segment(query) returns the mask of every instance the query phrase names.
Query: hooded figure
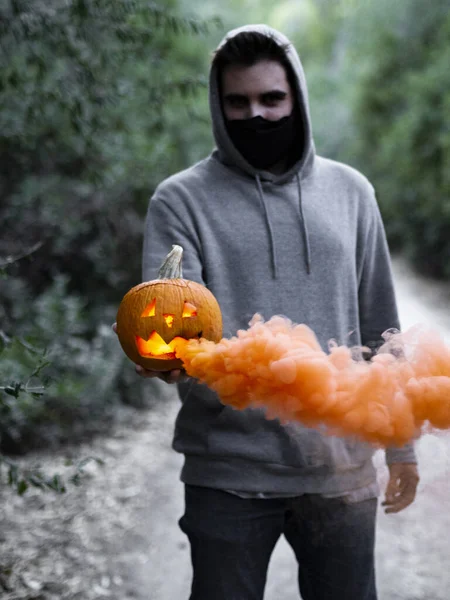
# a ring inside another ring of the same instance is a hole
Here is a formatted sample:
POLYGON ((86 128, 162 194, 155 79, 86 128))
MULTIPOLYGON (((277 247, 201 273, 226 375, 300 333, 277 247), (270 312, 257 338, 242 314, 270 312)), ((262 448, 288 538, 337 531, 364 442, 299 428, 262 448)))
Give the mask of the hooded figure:
MULTIPOLYGON (((217 298, 223 315, 225 337, 234 336, 257 312, 267 319, 278 313, 312 328, 325 351, 331 340, 348 345, 377 345, 384 331, 399 326, 387 244, 372 184, 354 169, 315 154, 305 77, 297 52, 284 35, 262 24, 232 30, 219 45, 210 73, 209 92, 212 125, 216 147, 208 158, 160 183, 150 202, 146 223, 143 258, 143 281, 155 278, 163 259, 175 243, 184 248, 183 277, 205 284, 217 298), (257 116, 244 119, 227 118, 226 101, 233 107, 248 100, 235 95, 227 99, 224 94, 226 63, 221 63, 221 52, 242 35, 254 32, 272 40, 280 51, 293 102, 292 113, 272 121, 257 116)), ((360 507, 370 500, 369 528, 373 528, 378 487, 372 459, 375 448, 359 441, 325 435, 316 429, 267 419, 259 408, 239 411, 221 404, 213 391, 191 379, 178 385, 182 405, 176 423, 173 447, 185 457, 181 478, 187 487, 186 504, 201 506, 201 498, 193 496, 200 488, 212 495, 203 507, 215 502, 217 493, 225 503, 253 500, 291 502, 293 498, 317 498, 360 507)), ((227 576, 221 576, 213 562, 214 549, 204 539, 197 550, 192 540, 202 539, 188 510, 180 523, 193 546, 194 578, 192 598, 257 598, 244 581, 251 580, 248 571, 233 580, 233 565, 226 566, 227 576), (200 564, 208 568, 211 577, 199 575, 200 564)), ((365 569, 353 562, 351 573, 364 572, 362 588, 347 587, 348 595, 339 595, 324 588, 323 595, 307 595, 306 573, 315 568, 309 564, 301 580, 303 598, 375 598, 374 584, 367 582, 373 574, 373 547, 366 541, 370 557, 365 569)), ((412 446, 387 450, 387 463, 416 463, 412 446)), ((261 564, 262 577, 277 537, 285 532, 282 526, 261 564)), ((234 546, 230 546, 235 561, 244 560, 234 546)), ((353 578, 343 567, 341 577, 353 578)))

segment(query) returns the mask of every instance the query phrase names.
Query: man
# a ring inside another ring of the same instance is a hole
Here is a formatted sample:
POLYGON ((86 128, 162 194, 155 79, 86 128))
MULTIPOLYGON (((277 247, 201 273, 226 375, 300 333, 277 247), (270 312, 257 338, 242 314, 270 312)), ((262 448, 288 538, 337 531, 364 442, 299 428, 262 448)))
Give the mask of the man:
MULTIPOLYGON (((312 327, 324 349, 333 338, 337 343, 376 345, 385 329, 399 326, 385 235, 371 184, 359 173, 347 166, 317 156, 314 148, 305 77, 296 51, 283 35, 263 25, 243 27, 229 33, 216 51, 210 74, 210 105, 216 148, 210 157, 161 183, 150 202, 146 225, 143 260, 143 280, 152 280, 173 243, 184 247, 184 277, 207 285, 222 307, 225 337, 245 328, 255 312, 267 318, 279 313, 312 327)), ((372 459, 374 448, 358 441, 329 436, 297 424, 284 425, 266 419, 260 410, 237 411, 222 405, 212 391, 176 371, 168 375, 136 369, 141 375, 178 383, 182 405, 176 423, 173 447, 186 456, 181 478, 185 485, 185 512, 179 524, 190 540, 193 574, 191 600, 262 600, 270 554, 283 533, 297 556, 299 588, 304 600, 375 600, 374 537, 378 489, 372 459)), ((398 512, 413 502, 418 478, 413 447, 386 450, 391 475, 385 499, 386 512, 398 512)))

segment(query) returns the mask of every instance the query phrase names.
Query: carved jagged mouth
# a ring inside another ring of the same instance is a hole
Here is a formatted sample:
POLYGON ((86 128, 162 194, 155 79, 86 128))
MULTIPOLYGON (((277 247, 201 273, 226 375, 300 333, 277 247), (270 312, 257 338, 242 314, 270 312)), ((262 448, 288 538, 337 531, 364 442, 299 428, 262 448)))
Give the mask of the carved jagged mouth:
POLYGON ((175 337, 167 344, 156 331, 153 331, 147 340, 145 340, 139 336, 136 336, 136 344, 139 354, 144 357, 153 358, 157 358, 163 360, 176 359, 176 347, 180 342, 186 342, 182 337, 175 337))

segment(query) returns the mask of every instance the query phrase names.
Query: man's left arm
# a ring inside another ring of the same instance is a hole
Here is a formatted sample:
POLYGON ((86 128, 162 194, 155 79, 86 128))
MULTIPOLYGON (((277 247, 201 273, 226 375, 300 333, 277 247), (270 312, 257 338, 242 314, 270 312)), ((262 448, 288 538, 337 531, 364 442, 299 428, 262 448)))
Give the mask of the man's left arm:
MULTIPOLYGON (((373 193, 371 200, 372 213, 369 226, 365 232, 363 247, 363 259, 360 265, 359 297, 360 321, 362 344, 374 348, 380 345, 381 334, 392 328, 400 329, 389 251, 382 219, 373 193)), ((398 447, 387 448, 385 454, 390 476, 386 490, 383 504, 386 513, 396 513, 410 505, 414 500, 419 479, 416 456, 413 443, 398 447)))

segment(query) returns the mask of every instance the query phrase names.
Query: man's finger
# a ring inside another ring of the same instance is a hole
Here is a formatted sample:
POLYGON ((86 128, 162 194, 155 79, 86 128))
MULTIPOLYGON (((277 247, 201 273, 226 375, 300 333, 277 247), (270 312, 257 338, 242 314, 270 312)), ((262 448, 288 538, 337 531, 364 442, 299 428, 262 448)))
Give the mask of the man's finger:
POLYGON ((160 373, 156 371, 151 371, 146 369, 140 365, 135 365, 135 369, 136 373, 143 377, 148 378, 152 378, 157 377, 161 374, 160 373))
POLYGON ((385 506, 385 514, 395 513, 399 512, 411 504, 414 500, 414 495, 408 495, 397 498, 394 502, 390 503, 384 502, 382 506, 385 506))
POLYGON ((382 505, 382 506, 386 507, 386 514, 399 512, 408 506, 414 501, 416 494, 416 485, 413 481, 408 483, 404 484, 403 489, 396 494, 390 495, 386 494, 386 498, 382 505))
POLYGON ((387 487, 385 494, 385 503, 389 503, 389 504, 395 501, 396 496, 399 494, 399 490, 398 481, 396 480, 391 479, 387 487))
POLYGON ((179 383, 184 381, 187 379, 186 372, 182 369, 176 369, 169 371, 165 380, 167 383, 172 384, 179 383))
POLYGON ((137 364, 135 367, 136 372, 141 376, 147 378, 158 378, 165 382, 169 384, 174 384, 186 381, 188 377, 183 369, 174 369, 170 371, 164 372, 148 370, 137 364))

